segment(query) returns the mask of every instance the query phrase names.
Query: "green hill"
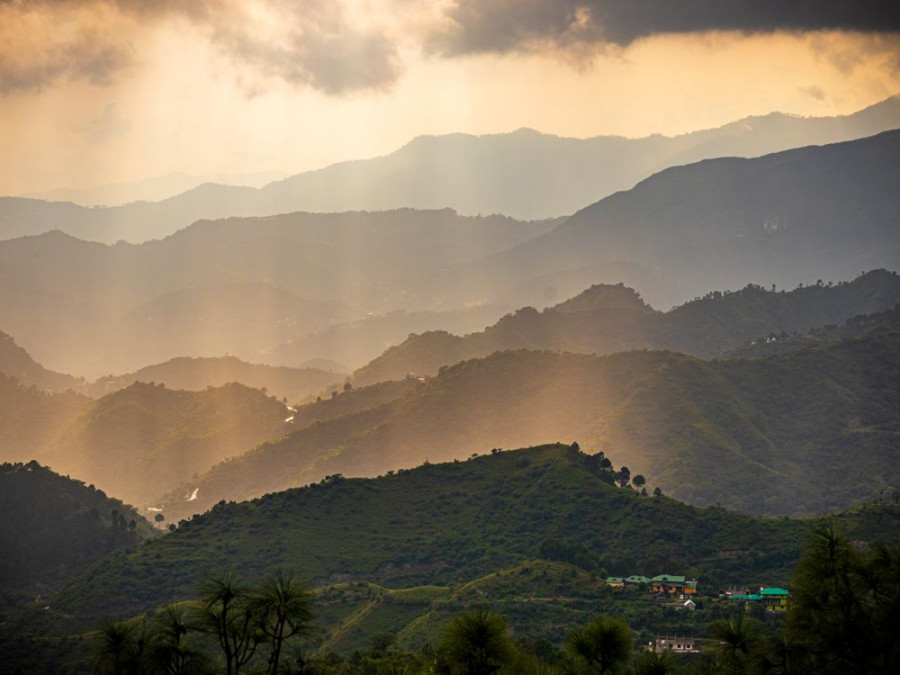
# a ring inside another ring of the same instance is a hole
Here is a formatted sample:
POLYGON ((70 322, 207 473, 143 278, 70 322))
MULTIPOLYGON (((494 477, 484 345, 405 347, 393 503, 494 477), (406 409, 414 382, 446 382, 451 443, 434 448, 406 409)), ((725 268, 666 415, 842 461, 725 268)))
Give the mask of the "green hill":
POLYGON ((3 514, 0 524, 0 579, 5 591, 35 586, 50 589, 56 587, 67 576, 88 566, 113 550, 134 546, 152 533, 150 524, 133 509, 116 499, 110 498, 92 485, 61 476, 33 461, 26 464, 0 464, 0 510, 3 514))
MULTIPOLYGON (((509 452, 500 452, 463 462, 423 466, 376 479, 350 479, 334 476, 317 484, 270 495, 250 502, 220 504, 208 513, 180 524, 177 530, 94 568, 51 599, 55 608, 84 617, 133 614, 160 603, 189 598, 206 571, 229 568, 250 579, 280 568, 296 570, 318 586, 354 581, 373 582, 390 588, 460 585, 540 555, 543 549, 575 551, 589 571, 618 574, 680 571, 718 585, 766 579, 771 583, 786 583, 812 522, 799 520, 754 518, 717 508, 697 509, 664 497, 641 497, 636 491, 609 485, 610 471, 600 469, 596 459, 562 444, 509 452)), ((897 507, 881 507, 846 517, 844 526, 858 538, 895 538, 891 525, 898 517, 897 507)))
POLYGON ((354 373, 352 382, 362 385, 388 379, 398 379, 408 374, 433 375, 442 366, 508 349, 543 349, 602 354, 631 349, 671 349, 704 358, 718 357, 751 341, 770 335, 786 335, 844 321, 849 317, 885 310, 900 302, 900 277, 894 272, 875 270, 846 283, 813 286, 778 292, 751 285, 733 293, 715 292, 664 313, 653 310, 632 290, 621 285, 596 285, 569 300, 539 312, 529 307, 508 315, 483 331, 460 337, 437 331, 411 336, 354 373))
MULTIPOLYGON (((316 417, 317 403, 307 410, 314 423, 210 470, 190 487, 198 489, 198 500, 189 504, 172 494, 165 501, 167 510, 180 517, 206 509, 222 499, 244 499, 314 481, 328 475, 371 476, 432 461, 463 459, 474 453, 567 437, 577 438, 586 450, 607 452, 669 494, 695 504, 718 504, 755 513, 785 514, 818 513, 873 499, 900 487, 895 451, 900 425, 900 333, 890 332, 767 358, 704 361, 678 353, 646 351, 597 356, 529 351, 502 352, 447 367, 400 397, 339 417, 316 417)), ((366 387, 337 397, 364 392, 366 387)))

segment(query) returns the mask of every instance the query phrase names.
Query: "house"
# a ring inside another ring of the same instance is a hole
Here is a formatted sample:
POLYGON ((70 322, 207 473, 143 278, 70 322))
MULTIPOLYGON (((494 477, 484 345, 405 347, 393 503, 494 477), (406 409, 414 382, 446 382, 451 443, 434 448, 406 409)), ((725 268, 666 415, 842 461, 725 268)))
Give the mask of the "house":
POLYGON ((761 588, 759 592, 760 600, 766 611, 777 612, 782 612, 786 611, 791 592, 785 589, 776 587, 761 588))
POLYGON ((649 586, 652 580, 648 577, 637 575, 632 575, 624 578, 624 585, 629 586, 649 586))
POLYGON ((700 640, 693 637, 678 637, 658 636, 654 648, 655 653, 660 653, 668 649, 675 653, 698 653, 700 650, 700 640))
POLYGON ((624 579, 621 577, 608 577, 605 581, 606 584, 612 587, 619 588, 623 587, 624 583, 624 579))
POLYGON ((696 580, 688 580, 683 576, 662 574, 654 577, 650 580, 652 592, 661 593, 692 595, 696 593, 697 584, 696 580))
POLYGON ((731 600, 745 605, 745 608, 749 610, 751 606, 758 605, 763 607, 765 611, 774 612, 782 612, 786 611, 791 592, 785 589, 776 587, 770 587, 768 588, 760 588, 759 593, 751 593, 733 594, 730 596, 731 600))

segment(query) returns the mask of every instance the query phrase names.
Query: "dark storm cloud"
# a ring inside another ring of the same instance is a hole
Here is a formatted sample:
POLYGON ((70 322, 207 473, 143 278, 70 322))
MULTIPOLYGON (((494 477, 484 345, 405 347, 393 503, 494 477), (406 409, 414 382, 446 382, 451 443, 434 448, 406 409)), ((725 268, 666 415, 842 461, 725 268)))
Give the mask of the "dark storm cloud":
POLYGON ((447 12, 453 23, 429 37, 428 44, 432 51, 448 55, 571 47, 608 44, 625 46, 640 38, 663 34, 717 31, 737 31, 746 33, 797 32, 836 30, 882 33, 900 32, 900 2, 889 0, 493 0, 458 0, 455 6, 447 12))

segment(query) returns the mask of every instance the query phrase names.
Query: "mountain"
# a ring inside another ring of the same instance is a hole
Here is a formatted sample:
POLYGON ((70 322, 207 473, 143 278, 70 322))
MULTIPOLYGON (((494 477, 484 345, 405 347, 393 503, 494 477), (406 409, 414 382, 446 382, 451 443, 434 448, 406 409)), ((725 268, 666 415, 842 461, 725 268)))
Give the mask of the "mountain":
POLYGON ((4 373, 15 378, 24 385, 29 386, 33 385, 45 391, 58 392, 81 389, 84 384, 83 380, 69 375, 48 370, 35 361, 23 348, 17 345, 12 337, 0 331, 0 373, 4 373))
POLYGON ((353 322, 336 324, 278 345, 260 354, 260 358, 270 363, 284 365, 299 364, 312 357, 333 359, 339 363, 351 365, 355 368, 363 366, 393 345, 399 344, 412 333, 437 330, 454 330, 466 333, 482 329, 503 312, 504 306, 495 304, 478 304, 455 310, 414 312, 398 310, 366 317, 353 322))
POLYGON ((247 174, 212 174, 200 176, 177 172, 133 182, 101 185, 85 188, 59 188, 29 195, 28 197, 50 201, 72 202, 84 206, 116 206, 139 201, 160 201, 196 188, 206 183, 215 183, 224 185, 260 187, 273 181, 280 180, 286 177, 286 173, 270 171, 247 174))
POLYGON ((62 429, 85 410, 90 404, 90 399, 72 391, 54 393, 40 390, 35 386, 25 386, 16 378, 0 373, 0 462, 26 462, 36 458, 43 458, 44 448, 56 441, 62 429))
MULTIPOLYGON (((59 232, 0 242, 0 324, 47 367, 94 377, 112 372, 125 372, 178 356, 219 356, 227 352, 258 363, 260 353, 336 324, 399 309, 446 309, 432 303, 433 283, 418 287, 414 282, 427 273, 505 249, 550 229, 556 222, 521 223, 505 217, 467 218, 448 210, 424 212, 405 209, 393 212, 314 215, 299 213, 261 219, 232 219, 197 223, 165 239, 139 245, 119 244, 112 246, 78 240, 59 232)), ((467 312, 445 317, 453 325, 468 325, 467 312)), ((384 344, 377 335, 372 339, 376 353, 384 344)))
POLYGON ((0 231, 8 238, 41 233, 58 228, 80 238, 111 243, 121 239, 134 242, 163 237, 198 220, 234 216, 265 216, 300 210, 323 212, 394 209, 404 207, 431 209, 451 207, 465 214, 500 213, 523 219, 565 216, 603 197, 630 188, 639 181, 667 167, 723 156, 756 156, 803 145, 830 143, 864 137, 900 126, 900 98, 893 97, 849 116, 823 118, 805 118, 777 113, 745 119, 714 129, 672 137, 657 135, 639 139, 604 136, 586 139, 562 138, 525 129, 506 134, 475 136, 463 134, 417 138, 386 157, 340 163, 268 184, 260 189, 207 184, 161 201, 104 208, 86 208, 67 203, 11 198, 0 199, 0 231))
MULTIPOLYGON (((305 425, 287 436, 217 466, 162 500, 166 510, 180 517, 204 510, 222 499, 244 499, 322 479, 327 475, 371 476, 432 461, 449 461, 496 448, 520 446, 527 442, 574 438, 589 451, 604 450, 668 494, 698 505, 720 504, 753 513, 807 514, 845 508, 861 500, 872 500, 900 485, 894 451, 900 427, 900 333, 890 331, 768 358, 704 361, 675 352, 637 351, 598 356, 516 350, 442 367, 437 375, 399 397, 381 397, 368 408, 356 407, 340 418, 314 414, 316 403, 297 422, 305 425), (187 504, 181 495, 196 490, 197 499, 187 504)), ((362 388, 339 394, 337 399, 366 391, 362 388)))
MULTIPOLYGON (((392 587, 459 584, 542 555, 542 551, 580 551, 586 568, 596 572, 654 574, 658 570, 690 570, 702 580, 706 574, 717 576, 716 584, 744 583, 747 578, 765 578, 786 584, 811 524, 809 520, 759 519, 719 509, 696 509, 662 496, 642 498, 635 490, 611 486, 608 474, 593 458, 565 444, 497 453, 463 462, 427 465, 376 479, 349 479, 334 475, 314 485, 269 495, 251 502, 218 504, 211 512, 181 523, 173 533, 156 539, 74 581, 51 600, 56 609, 85 617, 132 615, 162 603, 189 598, 204 574, 214 568, 231 570, 250 580, 278 569, 296 570, 316 586, 340 582, 372 582, 392 587)), ((843 519, 843 524, 858 538, 894 539, 897 508, 885 507, 843 519)))
POLYGON ((612 195, 576 213, 553 231, 478 262, 446 271, 443 282, 448 298, 461 296, 457 289, 473 285, 510 292, 534 279, 554 293, 570 296, 586 286, 583 279, 608 280, 610 266, 617 268, 618 280, 637 289, 651 305, 664 309, 705 293, 711 287, 736 290, 750 282, 787 289, 821 280, 852 278, 864 269, 900 268, 900 129, 859 140, 818 147, 807 147, 750 159, 728 158, 707 160, 661 171, 629 190, 612 195), (622 267, 623 261, 637 267, 622 267))
POLYGON ((87 388, 87 394, 97 397, 125 388, 135 382, 158 382, 171 389, 198 391, 211 387, 220 387, 233 382, 238 382, 251 388, 264 390, 268 394, 295 402, 301 401, 320 392, 328 386, 343 379, 343 374, 315 368, 298 369, 246 363, 234 357, 202 358, 179 357, 163 363, 145 367, 133 373, 100 378, 87 388))
POLYGON ((857 338, 900 331, 900 305, 895 305, 893 309, 871 314, 857 314, 845 320, 843 324, 829 324, 812 329, 806 333, 793 335, 770 333, 730 351, 727 356, 741 358, 767 356, 797 351, 810 346, 839 342, 857 338))
POLYGON ((894 272, 876 270, 859 276, 851 282, 818 285, 777 292, 751 284, 734 293, 715 292, 664 313, 653 310, 633 290, 622 285, 595 285, 571 299, 542 311, 527 307, 505 316, 483 331, 459 337, 437 330, 411 336, 355 372, 351 381, 358 386, 402 377, 412 373, 421 376, 435 375, 442 366, 508 349, 541 349, 600 354, 631 349, 671 349, 704 358, 719 357, 751 341, 770 335, 780 336, 838 323, 852 316, 871 314, 900 303, 900 277, 894 272))
POLYGON ((151 534, 150 525, 134 510, 91 486, 57 474, 35 462, 0 465, 0 507, 4 515, 0 523, 0 580, 6 592, 38 584, 45 589, 57 587, 69 575, 83 570, 113 550, 136 545, 151 534))
POLYGON ((54 470, 87 480, 133 504, 145 505, 156 496, 196 474, 227 458, 241 453, 265 441, 280 436, 290 428, 285 420, 290 414, 285 405, 260 391, 235 383, 198 392, 170 390, 159 384, 136 383, 126 388, 90 403, 61 430, 56 441, 45 446, 40 455, 54 470))

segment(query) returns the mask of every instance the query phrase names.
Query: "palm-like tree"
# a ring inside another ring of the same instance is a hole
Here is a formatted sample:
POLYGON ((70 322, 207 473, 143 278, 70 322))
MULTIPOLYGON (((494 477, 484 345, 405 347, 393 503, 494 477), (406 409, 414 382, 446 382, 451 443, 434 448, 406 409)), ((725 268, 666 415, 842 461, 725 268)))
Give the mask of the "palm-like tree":
POLYGON ((151 654, 158 670, 169 675, 180 675, 201 670, 205 661, 203 653, 193 645, 189 635, 195 627, 186 602, 166 606, 156 614, 153 620, 153 629, 151 643, 151 654))
POLYGON ((251 601, 248 588, 241 584, 233 572, 209 576, 200 588, 197 613, 198 623, 202 630, 216 637, 225 657, 227 675, 238 675, 240 668, 250 660, 263 636, 259 629, 251 601))
POLYGON ((760 636, 761 632, 759 622, 751 618, 745 617, 745 613, 742 611, 727 619, 722 619, 712 622, 709 627, 709 636, 719 642, 719 651, 723 659, 722 667, 728 672, 737 673, 742 673, 746 671, 750 654, 760 643, 760 636))
POLYGON ((457 615, 446 628, 442 644, 442 650, 447 659, 454 674, 469 675, 488 675, 496 672, 512 659, 513 651, 507 633, 507 623, 504 616, 482 609, 477 609, 457 615))
POLYGON ((282 650, 286 641, 296 636, 309 635, 313 600, 312 595, 303 583, 294 578, 293 574, 285 574, 279 571, 274 579, 268 578, 261 583, 250 605, 251 610, 257 615, 261 631, 270 642, 271 650, 269 661, 269 672, 273 674, 277 673, 282 650))
POLYGON ((581 662, 589 671, 601 675, 612 672, 628 663, 632 652, 632 638, 630 629, 624 621, 599 615, 584 627, 575 629, 569 633, 566 643, 567 650, 576 660, 581 662))

